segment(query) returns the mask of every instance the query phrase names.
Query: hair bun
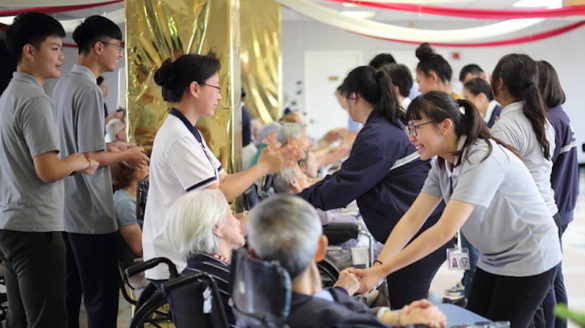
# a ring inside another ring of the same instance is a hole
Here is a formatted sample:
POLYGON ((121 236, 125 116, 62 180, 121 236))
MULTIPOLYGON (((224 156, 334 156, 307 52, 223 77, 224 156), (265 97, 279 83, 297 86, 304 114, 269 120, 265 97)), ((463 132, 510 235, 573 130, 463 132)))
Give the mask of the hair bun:
POLYGON ((157 85, 165 87, 172 87, 176 79, 173 69, 173 63, 169 57, 161 65, 161 66, 155 73, 154 77, 154 81, 157 85))
POLYGON ((429 43, 426 42, 419 45, 415 52, 416 57, 421 61, 423 61, 431 58, 435 56, 436 54, 434 50, 429 43))

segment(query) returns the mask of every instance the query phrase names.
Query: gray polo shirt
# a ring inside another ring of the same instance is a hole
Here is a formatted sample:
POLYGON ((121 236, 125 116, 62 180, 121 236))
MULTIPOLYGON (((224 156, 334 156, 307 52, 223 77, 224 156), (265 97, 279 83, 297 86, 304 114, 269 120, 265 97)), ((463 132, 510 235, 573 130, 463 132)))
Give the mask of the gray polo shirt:
MULTIPOLYGON (((103 133, 104 129, 103 100, 99 88, 96 83, 96 77, 87 67, 75 64, 70 73, 60 79, 53 92, 53 99, 55 106, 55 118, 58 125, 63 158, 73 153, 80 153, 104 151, 106 147, 103 133)), ((64 211, 65 231, 74 233, 95 234, 102 234, 111 233, 117 230, 117 226, 115 218, 110 170, 108 166, 100 166, 93 176, 78 174, 68 177, 64 180, 65 190, 65 207, 64 211)))
POLYGON ((478 267, 492 274, 511 276, 527 276, 540 274, 552 268, 561 261, 561 252, 556 226, 529 172, 521 160, 508 150, 492 141, 493 151, 484 161, 488 148, 486 141, 481 140, 467 148, 469 157, 450 170, 447 164, 442 168, 435 162, 421 191, 442 198, 447 202, 452 199, 476 205, 474 209, 461 229, 466 238, 480 251, 478 267))
POLYGON ((51 99, 45 94, 41 84, 31 76, 25 73, 15 72, 9 85, 0 98, 0 229, 18 231, 42 232, 63 230, 62 212, 63 208, 63 181, 44 183, 36 173, 33 161, 34 157, 52 151, 59 151, 59 145, 52 114, 52 106, 51 99))
MULTIPOLYGON (((535 134, 530 120, 525 116, 522 110, 524 102, 515 102, 503 108, 499 118, 491 129, 493 136, 512 146, 518 150, 524 163, 531 174, 552 216, 558 212, 555 200, 550 178, 552 170, 552 161, 544 158, 544 154, 535 134)), ((555 141, 554 130, 547 118, 545 125, 545 134, 550 146, 549 150, 552 157, 555 145, 555 141)))

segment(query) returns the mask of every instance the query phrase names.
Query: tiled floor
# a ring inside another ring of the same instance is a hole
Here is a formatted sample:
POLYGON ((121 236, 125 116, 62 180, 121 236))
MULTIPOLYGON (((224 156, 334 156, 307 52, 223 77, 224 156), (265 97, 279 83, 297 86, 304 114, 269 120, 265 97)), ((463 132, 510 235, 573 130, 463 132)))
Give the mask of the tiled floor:
MULTIPOLYGON (((572 309, 585 312, 585 209, 585 170, 582 169, 580 176, 580 194, 575 214, 575 218, 574 223, 570 224, 563 238, 564 252, 563 270, 565 278, 565 282, 569 298, 569 307, 572 309)), ((432 285, 432 290, 440 293, 446 289, 454 285, 461 278, 461 273, 457 271, 448 271, 444 265, 439 271, 432 285)), ((118 324, 119 328, 126 327, 131 314, 129 305, 122 298, 120 301, 120 310, 118 324)), ((576 325, 569 324, 570 328, 577 328, 576 325)))

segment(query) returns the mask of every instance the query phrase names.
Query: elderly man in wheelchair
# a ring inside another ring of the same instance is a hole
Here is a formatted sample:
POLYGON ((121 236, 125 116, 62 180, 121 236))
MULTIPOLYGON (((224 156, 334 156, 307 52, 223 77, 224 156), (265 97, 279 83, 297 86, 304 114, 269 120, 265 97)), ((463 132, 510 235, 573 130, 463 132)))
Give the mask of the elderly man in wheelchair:
MULTIPOLYGON (((392 312, 388 307, 370 308, 350 297, 359 281, 356 277, 347 272, 342 275, 346 288, 336 287, 329 289, 323 289, 316 263, 324 258, 327 246, 327 238, 322 235, 322 228, 316 212, 310 204, 297 197, 285 195, 276 195, 260 204, 250 212, 248 219, 248 239, 251 254, 260 260, 278 263, 290 277, 292 292, 286 325, 293 327, 326 327, 353 326, 359 323, 361 327, 373 327, 404 326, 412 324, 422 324, 432 327, 444 327, 447 319, 436 307, 426 300, 415 301, 397 312, 392 312)), ((245 294, 246 290, 238 285, 237 272, 232 291, 236 308, 236 314, 240 313, 238 305, 241 299, 239 293, 245 294)), ((270 298, 270 292, 266 292, 264 296, 270 298)), ((259 292, 254 289, 247 292, 259 292)), ((240 271, 237 267, 231 270, 240 271)))

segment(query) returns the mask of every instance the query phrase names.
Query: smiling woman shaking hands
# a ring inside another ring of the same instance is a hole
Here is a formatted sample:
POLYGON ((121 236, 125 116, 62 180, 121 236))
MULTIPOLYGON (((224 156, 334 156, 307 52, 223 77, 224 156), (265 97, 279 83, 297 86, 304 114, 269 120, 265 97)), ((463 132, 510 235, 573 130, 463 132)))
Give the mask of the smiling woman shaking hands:
POLYGON ((362 276, 362 292, 370 289, 385 276, 425 256, 445 243, 460 229, 480 253, 477 270, 471 288, 468 304, 468 309, 492 320, 509 320, 512 327, 527 327, 537 307, 542 301, 554 277, 555 268, 561 260, 561 253, 555 224, 530 173, 513 149, 492 137, 479 112, 466 100, 457 101, 444 92, 433 91, 420 96, 412 102, 407 112, 409 139, 416 147, 422 160, 438 156, 420 193, 413 204, 391 233, 376 265, 368 270, 353 269, 354 273, 362 276), (442 198, 447 205, 439 221, 407 245, 442 198))
MULTIPOLYGON (((190 191, 211 188, 219 188, 229 202, 241 194, 255 181, 265 175, 276 172, 291 165, 303 155, 293 146, 287 146, 275 151, 271 150, 264 151, 256 165, 244 171, 228 175, 207 145, 196 126, 197 121, 202 117, 212 117, 221 98, 221 89, 219 76, 220 62, 212 56, 189 54, 180 57, 173 62, 169 59, 165 60, 155 74, 154 81, 161 86, 163 99, 171 103, 172 107, 168 116, 157 133, 154 141, 151 162, 149 195, 147 201, 144 226, 143 245, 145 260, 160 256, 167 257, 174 261, 180 271, 185 267, 185 262, 171 246, 170 241, 165 238, 162 229, 167 211, 176 199, 190 191)), ((147 278, 155 280, 166 279, 169 273, 162 268, 147 271, 147 278)))

